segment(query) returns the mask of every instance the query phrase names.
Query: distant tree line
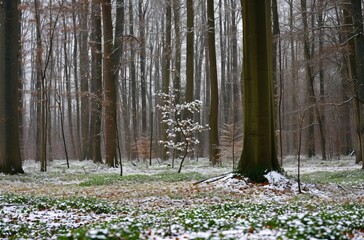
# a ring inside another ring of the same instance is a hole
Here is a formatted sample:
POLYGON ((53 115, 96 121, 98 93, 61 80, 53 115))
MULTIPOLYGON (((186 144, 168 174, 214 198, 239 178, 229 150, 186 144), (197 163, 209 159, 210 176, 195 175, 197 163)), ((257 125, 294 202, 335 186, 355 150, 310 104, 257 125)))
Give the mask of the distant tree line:
MULTIPOLYGON (((230 162, 235 163, 241 156, 242 148, 249 149, 251 142, 246 137, 268 131, 272 138, 268 144, 278 161, 287 155, 304 155, 326 159, 339 158, 343 155, 355 154, 357 163, 363 160, 363 144, 364 54, 362 0, 282 0, 260 1, 255 5, 244 0, 210 0, 206 1, 154 0, 30 0, 14 1, 4 0, 0 10, 0 172, 21 171, 21 164, 7 164, 25 159, 34 159, 40 162, 41 171, 46 171, 48 162, 54 159, 91 159, 95 162, 103 162, 115 168, 122 159, 130 160, 152 158, 167 159, 166 151, 157 141, 166 139, 167 125, 161 123, 161 116, 156 107, 161 101, 157 93, 176 95, 176 103, 202 101, 202 107, 199 113, 184 115, 202 124, 209 124, 210 131, 199 134, 200 143, 190 157, 209 156, 212 166, 230 162), (247 38, 243 31, 258 27, 267 27, 263 41, 257 42, 247 38), (262 87, 262 76, 245 63, 266 66, 267 85, 262 87), (252 118, 251 111, 260 116, 268 114, 260 120, 252 118), (247 20, 243 28, 243 19, 252 19, 264 16, 260 21, 247 20), (251 90, 257 95, 249 101, 251 90), (249 85, 257 77, 257 85, 249 85), (252 8, 252 17, 246 10, 252 8)), ((273 160, 274 169, 278 162, 273 160)))

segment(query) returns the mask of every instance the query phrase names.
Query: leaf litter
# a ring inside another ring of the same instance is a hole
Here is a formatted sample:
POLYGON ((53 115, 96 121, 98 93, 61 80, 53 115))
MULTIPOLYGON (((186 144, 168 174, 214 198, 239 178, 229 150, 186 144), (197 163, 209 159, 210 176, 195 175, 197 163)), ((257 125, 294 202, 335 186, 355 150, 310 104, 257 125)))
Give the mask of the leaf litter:
MULTIPOLYGON (((204 176, 219 175, 213 178, 208 177, 204 180, 189 180, 177 182, 155 181, 131 183, 115 182, 109 185, 83 187, 79 185, 92 174, 114 174, 119 171, 89 162, 72 162, 77 165, 71 170, 65 168, 60 161, 50 166, 48 173, 40 173, 30 170, 38 167, 33 161, 26 161, 24 167, 28 173, 24 176, 10 176, 0 175, 0 195, 2 199, 0 207, 0 237, 18 239, 160 239, 288 239, 296 238, 331 239, 364 239, 364 227, 363 190, 361 186, 353 186, 334 184, 302 184, 303 194, 298 194, 298 183, 292 176, 288 177, 276 172, 271 172, 266 175, 267 183, 261 184, 251 183, 248 179, 230 172, 228 168, 211 168, 205 160, 183 169, 187 172, 203 172, 204 176), (101 204, 106 200, 110 207, 91 208, 87 206, 101 204), (83 203, 87 198, 96 198, 95 202, 83 203), (17 203, 19 196, 26 196, 23 202, 17 203), (64 199, 75 199, 74 203, 64 199)), ((145 167, 140 169, 131 165, 125 167, 128 174, 154 174, 166 171, 166 166, 145 167)), ((345 170, 359 167, 350 163, 351 159, 327 166, 330 171, 340 171, 342 165, 345 170)), ((306 165, 303 171, 312 172, 310 168, 324 170, 326 166, 306 165)), ((294 165, 291 169, 288 162, 287 172, 294 172, 294 165)))

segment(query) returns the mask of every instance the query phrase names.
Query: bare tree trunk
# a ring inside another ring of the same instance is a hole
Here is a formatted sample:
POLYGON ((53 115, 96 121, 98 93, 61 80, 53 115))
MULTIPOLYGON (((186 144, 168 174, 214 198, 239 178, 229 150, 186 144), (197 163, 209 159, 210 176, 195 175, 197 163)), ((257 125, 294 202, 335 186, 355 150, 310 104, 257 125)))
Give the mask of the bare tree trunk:
POLYGON ((230 32, 231 40, 231 73, 232 99, 232 103, 233 109, 232 116, 233 122, 234 124, 238 122, 239 121, 239 117, 241 113, 241 92, 240 88, 241 82, 241 76, 239 75, 238 66, 238 38, 237 33, 238 35, 237 18, 236 13, 237 9, 237 5, 236 0, 231 0, 231 34, 230 32))
POLYGON ((182 43, 180 25, 180 11, 181 5, 180 0, 173 0, 174 25, 175 31, 175 60, 174 69, 172 70, 174 79, 173 87, 175 96, 176 96, 176 103, 178 104, 180 103, 181 93, 181 79, 180 75, 181 71, 181 45, 182 43))
MULTIPOLYGON (((68 34, 69 34, 66 30, 64 33, 63 53, 64 55, 64 74, 66 86, 66 90, 67 110, 67 121, 69 129, 71 145, 72 147, 72 152, 71 156, 74 157, 76 156, 76 148, 74 134, 73 120, 72 103, 71 85, 71 81, 69 67, 69 61, 67 49, 68 34)), ((66 20, 64 15, 63 21, 63 25, 64 29, 66 29, 66 20)))
POLYGON ((238 171, 254 181, 261 182, 266 181, 264 174, 270 171, 279 170, 280 168, 277 158, 275 123, 274 95, 272 73, 272 42, 270 6, 270 1, 258 1, 242 0, 244 39, 243 47, 245 60, 243 65, 244 77, 243 84, 244 94, 243 98, 244 116, 243 126, 244 130, 243 151, 238 166, 238 171))
MULTIPOLYGON (((165 17, 166 19, 166 23, 164 35, 163 48, 163 90, 162 88, 163 93, 168 94, 169 94, 170 83, 171 61, 171 43, 172 21, 172 10, 171 1, 173 0, 167 0, 165 3, 165 9, 166 13, 165 17)), ((166 141, 167 139, 167 133, 166 129, 169 128, 165 122, 162 129, 163 133, 163 140, 166 141)), ((164 160, 168 159, 167 153, 167 149, 163 149, 162 158, 164 160)))
POLYGON ((2 1, 2 6, 0 6, 0 56, 2 57, 0 61, 0 83, 3 93, 0 97, 0 143, 6 144, 0 147, 0 172, 14 174, 19 173, 23 173, 20 150, 19 131, 19 114, 18 110, 19 106, 19 64, 20 42, 20 23, 18 6, 19 1, 10 0, 2 1))
POLYGON ((144 136, 147 132, 147 96, 146 75, 146 44, 145 33, 146 23, 145 18, 146 12, 148 7, 146 6, 145 5, 143 9, 143 1, 139 0, 138 4, 139 22, 140 40, 139 38, 140 46, 140 66, 141 98, 141 111, 142 125, 141 129, 144 136))
POLYGON ((79 50, 80 58, 79 56, 80 66, 80 82, 81 86, 80 90, 81 102, 81 155, 81 160, 87 159, 91 157, 90 152, 89 144, 90 129, 89 125, 90 123, 90 105, 89 82, 90 75, 89 62, 89 57, 88 50, 89 52, 88 43, 88 25, 87 21, 88 17, 88 9, 89 5, 87 0, 82 0, 79 5, 80 9, 79 10, 80 16, 79 14, 80 27, 79 40, 80 44, 79 50))
POLYGON ((195 34, 194 23, 194 1, 192 0, 187 0, 187 30, 186 51, 186 84, 185 101, 188 102, 192 102, 193 98, 194 86, 194 53, 194 38, 195 34))
POLYGON ((303 41, 304 49, 304 55, 306 75, 307 98, 308 116, 308 120, 307 125, 308 123, 307 134, 307 156, 312 157, 316 155, 315 147, 314 128, 314 109, 316 104, 314 90, 314 79, 313 70, 311 64, 311 49, 309 43, 308 23, 307 10, 307 5, 306 0, 301 0, 301 12, 303 24, 303 32, 304 37, 303 41))
POLYGON ((218 4, 219 14, 219 33, 221 54, 220 59, 220 63, 221 75, 220 73, 221 81, 221 102, 222 110, 221 119, 223 123, 228 123, 229 119, 229 109, 233 108, 231 103, 229 102, 234 100, 231 96, 231 90, 230 86, 233 85, 229 81, 233 79, 226 76, 231 76, 231 74, 227 74, 227 62, 230 63, 227 59, 227 55, 233 51, 228 51, 227 42, 227 38, 223 35, 226 34, 227 28, 226 24, 227 20, 226 19, 226 12, 229 7, 226 1, 225 1, 219 0, 218 4), (223 8, 224 5, 224 10, 223 8))
POLYGON ((351 0, 351 8, 354 27, 354 34, 355 56, 355 68, 353 72, 353 79, 355 83, 356 93, 360 105, 356 107, 359 109, 358 113, 360 116, 359 120, 360 126, 359 134, 361 139, 360 150, 361 148, 361 158, 364 170, 364 152, 363 147, 364 149, 364 145, 363 139, 364 133, 362 129, 364 129, 364 39, 363 28, 362 5, 362 0, 351 0))
MULTIPOLYGON (((42 113, 41 109, 42 103, 41 98, 42 100, 41 92, 42 70, 43 61, 42 56, 43 49, 42 45, 41 32, 39 6, 38 1, 34 0, 35 15, 36 27, 36 60, 36 90, 37 94, 36 99, 36 141, 37 144, 35 145, 36 149, 36 153, 35 160, 38 161, 42 161, 42 155, 41 157, 42 147, 42 137, 41 130, 42 128, 41 123, 42 113)), ((46 167, 42 165, 46 163, 41 162, 42 166, 41 165, 41 171, 46 167)))
MULTIPOLYGON (((290 41, 290 56, 292 64, 290 78, 293 80, 288 83, 291 83, 290 87, 294 90, 289 99, 291 103, 290 110, 294 110, 297 109, 298 105, 298 99, 297 92, 293 89, 297 89, 298 76, 297 61, 297 52, 295 48, 294 33, 293 35, 294 27, 294 8, 293 3, 294 5, 294 0, 290 0, 290 14, 289 18, 290 34, 291 34, 290 41)), ((287 148, 293 149, 293 153, 297 155, 298 149, 298 143, 299 137, 297 133, 298 128, 299 130, 299 126, 298 124, 299 120, 297 116, 297 114, 291 114, 291 118, 290 116, 289 121, 290 122, 292 127, 287 130, 294 132, 292 133, 293 137, 289 138, 287 142, 291 147, 287 148)))
POLYGON ((101 133, 102 105, 103 107, 102 100, 102 55, 101 34, 102 36, 101 27, 101 13, 100 4, 98 0, 93 0, 91 4, 92 13, 91 17, 92 21, 91 42, 91 57, 92 61, 91 80, 91 112, 90 135, 90 147, 92 155, 93 163, 102 162, 101 149, 101 133))
POLYGON ((7 148, 6 127, 6 105, 4 97, 6 92, 5 69, 6 69, 5 62, 5 54, 6 56, 5 49, 5 35, 6 37, 5 30, 5 16, 6 12, 4 7, 0 7, 0 172, 7 172, 9 168, 7 161, 7 156, 6 152, 7 148))
POLYGON ((112 8, 110 0, 102 0, 102 11, 103 33, 103 51, 104 49, 103 58, 103 71, 104 87, 105 121, 105 144, 106 164, 112 167, 116 167, 118 163, 117 162, 116 154, 117 138, 116 133, 117 129, 116 124, 116 90, 114 78, 113 74, 114 68, 112 59, 113 49, 113 36, 112 23, 111 12, 112 8))
POLYGON ((278 116, 279 143, 280 159, 280 163, 282 166, 283 158, 283 144, 282 133, 283 113, 282 115, 283 109, 283 83, 281 67, 282 61, 281 61, 280 28, 279 24, 278 5, 277 0, 272 0, 272 16, 273 22, 272 20, 273 26, 272 25, 273 32, 272 30, 273 38, 273 60, 272 64, 273 78, 274 85, 278 87, 280 91, 274 95, 278 95, 278 101, 276 105, 278 106, 277 112, 278 116))
MULTIPOLYGON (((131 125, 129 126, 133 135, 134 144, 137 149, 137 139, 139 135, 139 125, 137 120, 138 108, 138 103, 137 88, 138 88, 135 62, 135 58, 136 52, 133 46, 131 46, 130 59, 130 79, 131 85, 130 83, 131 101, 131 112, 132 118, 131 125)), ((134 37, 134 16, 133 12, 134 10, 133 1, 129 1, 129 35, 133 37, 134 37)), ((138 150, 134 153, 136 153, 136 158, 139 159, 138 150)), ((132 39, 130 43, 134 42, 133 41, 132 39)))
MULTIPOLYGON (((115 69, 114 72, 114 77, 115 85, 117 89, 117 104, 122 107, 119 109, 123 109, 123 103, 125 107, 127 102, 123 100, 126 99, 126 93, 124 88, 117 87, 120 85, 120 80, 119 78, 124 68, 124 64, 121 60, 123 55, 124 47, 124 38, 123 33, 124 35, 125 15, 125 4, 124 0, 118 0, 116 3, 116 17, 115 26, 114 49, 114 53, 113 57, 115 69)), ((116 117, 126 122, 128 118, 128 114, 124 111, 120 111, 120 115, 116 117)), ((118 127, 117 135, 118 149, 121 153, 120 146, 120 141, 119 134, 121 134, 118 127)), ((123 137, 124 143, 128 144, 128 140, 123 137)), ((121 76, 124 78, 124 75, 121 76)), ((120 157, 121 160, 121 156, 120 157)))
MULTIPOLYGON (((316 113, 318 121, 319 128, 320 134, 320 139, 322 155, 322 159, 326 161, 326 141, 325 120, 325 116, 323 113, 324 109, 325 108, 321 107, 322 108, 316 107, 316 113)), ((319 56, 321 56, 325 53, 323 52, 324 48, 324 33, 323 29, 324 25, 323 18, 323 13, 322 13, 324 5, 323 5, 322 1, 319 1, 318 10, 318 18, 319 36, 319 56)), ((322 106, 325 102, 325 94, 324 75, 323 58, 320 58, 319 63, 319 78, 320 84, 319 82, 320 88, 319 93, 319 101, 322 106)))
POLYGON ((214 0, 208 0, 207 2, 208 24, 209 28, 208 35, 209 59, 209 65, 210 77, 209 81, 211 82, 211 96, 210 119, 210 162, 214 165, 219 164, 220 160, 219 138, 218 129, 218 113, 219 95, 217 73, 216 56, 215 35, 214 0))

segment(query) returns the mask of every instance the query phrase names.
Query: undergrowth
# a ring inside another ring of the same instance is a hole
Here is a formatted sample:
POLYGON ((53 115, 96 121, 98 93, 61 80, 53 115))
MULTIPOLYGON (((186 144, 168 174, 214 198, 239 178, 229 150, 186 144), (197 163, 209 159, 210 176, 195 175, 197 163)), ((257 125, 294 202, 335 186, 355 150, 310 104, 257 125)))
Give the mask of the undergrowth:
POLYGON ((362 184, 364 181, 364 170, 360 169, 356 169, 354 170, 337 171, 333 172, 325 171, 320 171, 312 173, 303 174, 302 177, 302 181, 310 183, 315 183, 326 184, 333 183, 340 184, 353 185, 362 184))
POLYGON ((239 239, 250 234, 262 232, 259 239, 266 239, 275 235, 275 239, 350 239, 356 231, 364 231, 364 211, 362 206, 353 204, 338 206, 306 205, 299 203, 289 205, 277 204, 247 204, 228 203, 210 206, 201 206, 197 208, 188 210, 179 209, 172 211, 143 213, 141 217, 131 218, 121 218, 111 223, 98 224, 89 228, 78 229, 60 237, 59 239, 124 239, 136 239, 171 238, 184 235, 191 239, 239 239))
POLYGON ((183 173, 165 172, 150 175, 142 174, 135 174, 131 175, 121 176, 117 174, 97 174, 91 176, 79 184, 81 186, 92 186, 111 185, 120 182, 128 184, 132 184, 150 182, 155 182, 159 181, 164 182, 171 182, 192 181, 196 181, 204 179, 204 177, 201 173, 195 172, 183 173))
POLYGON ((118 207, 107 202, 91 198, 56 198, 14 195, 15 194, 5 194, 0 197, 1 203, 8 206, 17 206, 19 210, 14 216, 1 208, 0 213, 3 217, 0 221, 0 237, 10 239, 29 238, 29 236, 39 239, 51 238, 66 239, 135 239, 172 238, 180 236, 185 236, 190 239, 239 239, 255 234, 263 239, 271 237, 278 239, 351 239, 355 233, 364 231, 364 209, 362 205, 356 204, 327 205, 301 200, 292 201, 286 204, 281 204, 276 202, 260 203, 235 203, 231 202, 208 205, 203 204, 190 209, 177 208, 165 209, 137 209, 125 206, 118 207), (70 219, 59 219, 63 217, 78 215, 83 216, 83 212, 91 212, 102 220, 94 221, 90 220, 90 224, 66 224, 70 219), (56 218, 56 223, 52 223, 30 216, 31 222, 26 222, 23 218, 32 214, 37 211, 43 211, 41 216, 46 216, 48 212, 57 213, 60 217, 56 218), (65 212, 71 213, 67 216, 65 212))

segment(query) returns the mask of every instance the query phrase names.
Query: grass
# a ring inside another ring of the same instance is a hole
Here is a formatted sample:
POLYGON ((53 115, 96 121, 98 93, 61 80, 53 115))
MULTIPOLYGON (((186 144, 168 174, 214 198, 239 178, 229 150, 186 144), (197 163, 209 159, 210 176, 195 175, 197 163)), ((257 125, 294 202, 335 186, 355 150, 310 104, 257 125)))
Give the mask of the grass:
POLYGON ((325 171, 321 171, 302 175, 302 181, 312 183, 327 184, 332 183, 339 184, 352 185, 356 185, 364 182, 364 170, 360 169, 355 169, 357 170, 350 170, 331 172, 325 171))
MULTIPOLYGON (((0 192, 0 238, 15 239, 23 238, 46 239, 56 235, 60 239, 159 239, 180 237, 184 235, 191 239, 237 239, 254 234, 261 239, 349 239, 357 232, 364 232, 364 205, 345 200, 334 202, 314 198, 309 194, 295 195, 283 200, 279 200, 280 191, 274 200, 262 203, 253 193, 265 195, 264 186, 250 191, 251 195, 247 196, 237 193, 228 193, 214 189, 201 190, 189 184, 210 177, 202 172, 183 172, 179 175, 174 171, 156 170, 160 173, 152 174, 133 174, 120 177, 118 173, 97 173, 80 168, 77 174, 65 172, 34 174, 27 174, 23 176, 0 176, 4 186, 11 181, 11 186, 19 189, 7 188, 10 193, 0 192), (60 215, 52 220, 46 220, 47 212, 60 215), (24 189, 29 186, 39 189, 30 195, 24 189), (70 184, 56 189, 63 179, 70 184), (90 218, 89 222, 81 224, 83 218, 90 218), (16 208, 12 214, 6 206, 16 208), (36 211, 40 212, 38 217, 31 217, 36 211), (209 201, 214 198, 218 200, 209 201)), ((325 172, 323 171, 302 175, 302 181, 312 183, 328 184, 333 183, 363 186, 364 171, 357 169, 348 171, 325 172)))
POLYGON ((111 185, 117 183, 136 184, 141 183, 164 182, 171 182, 192 181, 196 181, 204 179, 204 177, 201 173, 195 172, 184 173, 166 172, 159 173, 150 175, 142 174, 136 174, 124 176, 121 176, 117 174, 101 174, 93 175, 79 184, 81 186, 94 186, 111 185))
POLYGON ((289 204, 269 203, 260 204, 254 203, 244 204, 232 202, 210 205, 203 205, 190 209, 170 209, 166 211, 140 210, 125 207, 121 208, 96 199, 88 198, 64 198, 60 199, 45 197, 25 196, 6 194, 1 197, 1 201, 10 204, 19 204, 23 206, 21 212, 25 215, 30 214, 36 210, 58 210, 74 212, 77 214, 77 210, 93 212, 97 214, 115 214, 119 216, 115 219, 98 222, 72 230, 67 225, 61 225, 50 230, 48 225, 44 222, 36 222, 36 224, 29 224, 5 221, 6 217, 0 220, 0 237, 12 239, 24 237, 47 238, 53 235, 59 235, 58 239, 146 239, 150 236, 165 238, 186 234, 193 239, 238 239, 243 236, 268 230, 262 238, 273 234, 279 239, 350 239, 356 231, 364 231, 364 207, 358 204, 324 205, 317 203, 308 203, 305 199, 294 201, 289 204))
POLYGON ((151 212, 143 213, 141 218, 120 218, 110 223, 104 223, 95 225, 88 228, 83 228, 75 230, 59 238, 62 239, 121 239, 124 237, 127 239, 145 239, 152 235, 162 238, 168 238, 181 235, 187 233, 190 238, 197 239, 238 239, 245 235, 252 233, 258 233, 265 229, 275 233, 278 239, 282 238, 291 239, 308 239, 312 238, 321 239, 349 239, 355 231, 364 231, 364 211, 361 205, 323 206, 318 205, 314 206, 306 205, 302 202, 298 202, 290 205, 274 204, 250 204, 228 203, 215 205, 201 206, 197 208, 186 210, 180 209, 172 211, 159 213, 151 212))
POLYGON ((53 209, 51 208, 58 209, 64 211, 75 209, 81 209, 85 212, 93 212, 98 214, 103 213, 114 213, 117 211, 114 206, 106 201, 103 201, 96 198, 88 197, 67 197, 61 198, 47 197, 41 196, 43 197, 28 195, 4 194, 0 196, 0 202, 5 202, 8 204, 14 204, 24 206, 31 206, 32 209, 42 210, 53 209))

